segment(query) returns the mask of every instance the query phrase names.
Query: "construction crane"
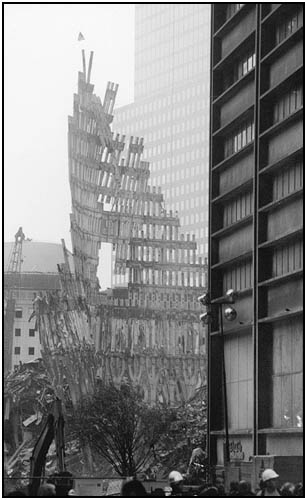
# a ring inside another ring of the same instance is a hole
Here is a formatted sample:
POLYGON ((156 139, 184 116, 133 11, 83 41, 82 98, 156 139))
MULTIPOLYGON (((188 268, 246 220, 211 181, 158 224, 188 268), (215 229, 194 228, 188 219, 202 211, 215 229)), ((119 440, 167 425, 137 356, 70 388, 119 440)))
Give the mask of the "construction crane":
POLYGON ((4 374, 11 370, 13 336, 16 299, 16 293, 20 288, 22 257, 22 248, 25 237, 21 226, 19 228, 15 236, 15 240, 6 272, 7 275, 5 279, 6 283, 4 281, 5 299, 4 335, 4 374))
POLYGON ((21 227, 20 226, 15 236, 15 241, 12 252, 11 253, 8 265, 7 273, 16 275, 20 274, 21 270, 22 258, 22 249, 23 241, 25 240, 25 236, 21 227))

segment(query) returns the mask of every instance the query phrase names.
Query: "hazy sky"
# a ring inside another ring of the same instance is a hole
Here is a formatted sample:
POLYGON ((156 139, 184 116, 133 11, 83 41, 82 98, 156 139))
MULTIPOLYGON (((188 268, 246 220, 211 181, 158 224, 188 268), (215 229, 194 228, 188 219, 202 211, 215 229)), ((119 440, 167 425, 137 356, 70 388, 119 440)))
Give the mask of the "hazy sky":
POLYGON ((67 5, 27 4, 6 4, 4 16, 5 28, 4 65, 5 105, 4 229, 5 241, 12 241, 19 226, 23 227, 25 235, 37 241, 59 242, 64 236, 68 248, 71 248, 69 228, 69 214, 72 207, 68 179, 67 131, 68 115, 72 113, 73 94, 77 89, 77 74, 82 68, 81 49, 85 48, 89 57, 89 50, 94 50, 94 56, 91 80, 95 85, 95 93, 103 97, 108 80, 120 83, 116 106, 126 104, 133 101, 134 44, 134 5, 76 4, 67 5), (86 38, 85 42, 77 42, 80 30, 86 38))

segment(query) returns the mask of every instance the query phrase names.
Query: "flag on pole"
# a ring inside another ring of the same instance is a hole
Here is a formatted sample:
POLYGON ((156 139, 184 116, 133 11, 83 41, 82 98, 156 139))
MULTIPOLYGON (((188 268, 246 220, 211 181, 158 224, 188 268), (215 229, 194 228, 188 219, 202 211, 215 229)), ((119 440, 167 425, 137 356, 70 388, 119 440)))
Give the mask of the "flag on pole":
POLYGON ((85 39, 82 33, 80 32, 79 31, 78 40, 78 41, 82 41, 85 40, 85 39))

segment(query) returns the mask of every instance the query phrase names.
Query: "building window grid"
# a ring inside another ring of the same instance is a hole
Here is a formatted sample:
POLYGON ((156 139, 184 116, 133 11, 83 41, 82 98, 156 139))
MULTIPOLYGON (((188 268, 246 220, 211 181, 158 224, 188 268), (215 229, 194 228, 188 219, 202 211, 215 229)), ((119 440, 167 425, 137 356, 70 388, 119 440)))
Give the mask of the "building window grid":
POLYGON ((231 155, 239 151, 254 140, 254 124, 253 120, 246 122, 224 139, 224 159, 231 155))
POLYGON ((238 63, 236 67, 236 78, 234 79, 238 79, 242 77, 249 72, 255 67, 256 59, 255 53, 253 50, 252 52, 248 54, 245 58, 238 63))
MULTIPOLYGON (((201 90, 200 87, 196 89, 193 89, 193 90, 197 90, 199 94, 201 90)), ((181 113, 179 113, 179 115, 183 113, 183 110, 181 110, 181 113)), ((180 177, 182 178, 183 177, 182 175, 180 177)), ((161 184, 161 180, 160 181, 159 183, 161 184)), ((178 208, 179 208, 179 204, 178 204, 178 208)), ((154 146, 154 144, 151 145, 154 146)), ((162 173, 159 171, 159 173, 162 173)), ((184 173, 187 174, 187 172, 184 173)), ((178 179, 179 179, 179 176, 178 176, 178 179)), ((187 220, 188 220, 188 217, 187 217, 187 220)), ((202 216, 201 218, 203 218, 202 216)), ((178 95, 179 98, 179 95, 178 95)), ((179 130, 180 133, 180 130, 179 130)), ((158 172, 155 172, 158 173, 158 172)), ((178 173, 179 174, 179 172, 178 173)), ((179 110, 180 111, 180 110, 179 110)), ((173 118, 173 117, 172 117, 173 118)), ((199 121, 199 120, 198 120, 199 121)), ((183 125, 183 124, 182 124, 183 125)), ((182 127, 183 128, 183 127, 182 127)), ((199 156, 200 156, 200 155, 199 156)), ((178 163, 178 162, 177 162, 178 163)), ((161 178, 160 178, 161 179, 161 178)))
POLYGON ((256 57, 254 49, 251 50, 243 57, 234 64, 232 71, 227 70, 224 74, 223 79, 223 92, 229 87, 248 73, 253 70, 256 64, 256 57))
POLYGON ((277 173, 273 179, 273 201, 276 201, 282 198, 287 196, 293 192, 302 188, 303 186, 303 163, 300 159, 296 164, 289 168, 277 173))
POLYGON ((252 287, 252 265, 251 261, 246 261, 239 264, 225 271, 223 275, 223 294, 229 289, 234 289, 238 291, 248 289, 252 287))
POLYGON ((298 85, 292 89, 282 96, 275 104, 273 110, 273 125, 283 120, 299 109, 303 106, 303 92, 302 85, 298 85))
POLYGON ((278 25, 276 29, 276 44, 279 44, 303 25, 303 9, 298 7, 295 12, 291 12, 291 14, 278 25))
POLYGON ((273 250, 272 263, 272 277, 277 277, 297 270, 301 270, 303 266, 303 241, 298 241, 273 250))
POLYGON ((223 214, 223 227, 226 227, 252 214, 253 210, 253 192, 244 192, 239 197, 232 200, 228 203, 224 205, 223 214))
POLYGON ((227 4, 226 13, 226 20, 230 19, 233 15, 234 15, 246 4, 242 3, 229 3, 227 4))
POLYGON ((15 328, 15 336, 21 336, 21 329, 19 328, 15 328))
POLYGON ((303 375, 302 356, 297 356, 296 352, 302 352, 303 348, 303 340, 302 331, 298 324, 297 320, 294 319, 287 322, 279 329, 274 328, 273 333, 273 353, 272 380, 273 384, 272 419, 272 427, 283 428, 288 427, 290 428, 303 426, 302 414, 303 412, 303 375))

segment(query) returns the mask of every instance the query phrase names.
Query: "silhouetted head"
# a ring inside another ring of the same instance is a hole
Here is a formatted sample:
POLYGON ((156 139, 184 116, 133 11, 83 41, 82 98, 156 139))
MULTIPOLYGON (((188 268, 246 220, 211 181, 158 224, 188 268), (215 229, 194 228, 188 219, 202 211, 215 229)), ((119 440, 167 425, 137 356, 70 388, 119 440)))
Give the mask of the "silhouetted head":
POLYGON ((56 489, 54 484, 48 483, 46 483, 41 485, 40 486, 37 493, 38 498, 39 497, 55 497, 56 495, 56 489))
POLYGON ((239 483, 237 481, 233 481, 231 482, 230 483, 230 491, 238 492, 239 487, 239 483))
POLYGON ((218 491, 218 496, 220 497, 224 497, 225 495, 225 489, 223 484, 220 484, 216 486, 218 491))
POLYGON ((157 488, 152 492, 152 496, 155 497, 165 497, 165 494, 163 489, 161 488, 157 488))
POLYGON ((280 491, 282 497, 293 497, 294 495, 295 488, 294 484, 290 482, 287 482, 283 484, 280 491))
POLYGON ((295 497, 304 497, 304 490, 303 483, 300 482, 295 485, 294 494, 295 497))
POLYGON ((73 488, 73 476, 70 472, 66 471, 63 471, 63 472, 56 474, 55 477, 56 497, 66 497, 68 496, 68 492, 73 488))
POLYGON ((248 481, 242 480, 239 483, 238 494, 239 498, 241 496, 249 496, 251 493, 251 485, 248 481))
POLYGON ((136 479, 127 482, 123 485, 122 489, 121 496, 126 497, 146 497, 147 495, 146 489, 144 487, 141 482, 136 479))
POLYGON ((213 486, 210 486, 201 491, 201 492, 199 495, 199 497, 206 497, 210 498, 214 497, 218 497, 218 490, 217 488, 213 486))

